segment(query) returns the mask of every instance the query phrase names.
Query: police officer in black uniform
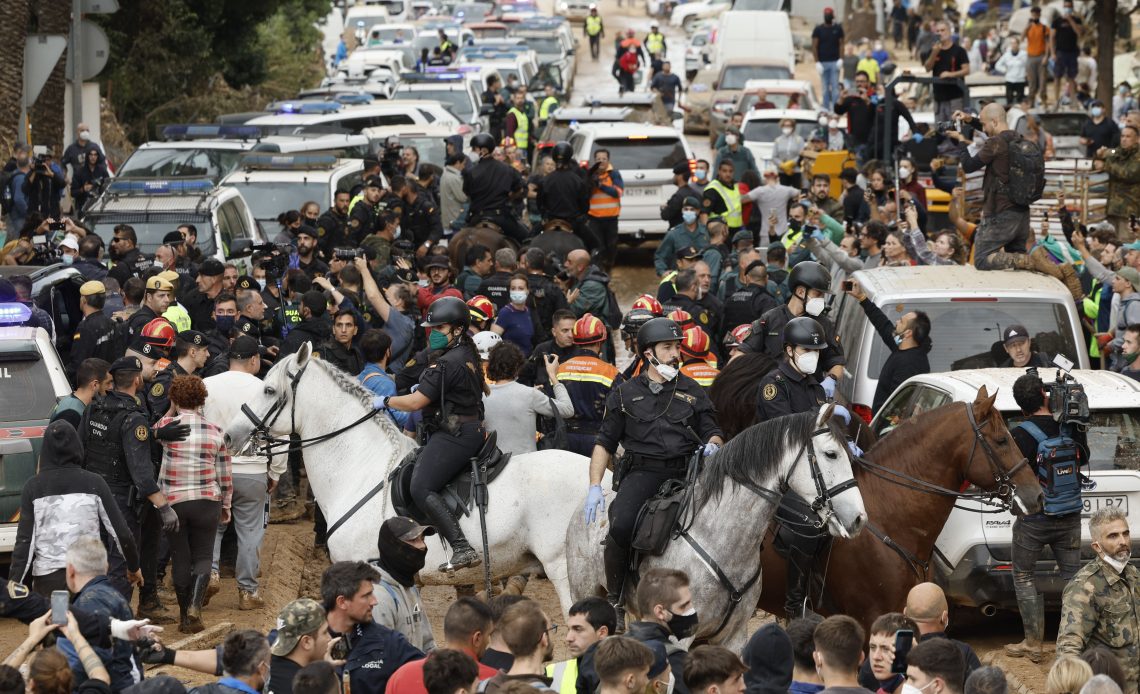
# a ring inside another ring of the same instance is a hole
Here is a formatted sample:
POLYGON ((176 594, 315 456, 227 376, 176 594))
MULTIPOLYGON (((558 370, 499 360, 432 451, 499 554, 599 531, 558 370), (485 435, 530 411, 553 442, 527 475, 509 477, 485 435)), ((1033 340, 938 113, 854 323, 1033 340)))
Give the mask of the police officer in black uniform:
POLYGON ((443 236, 443 230, 438 206, 427 191, 419 187, 417 183, 402 176, 396 176, 391 179, 392 192, 399 198, 399 203, 402 207, 402 215, 400 221, 402 229, 401 237, 410 239, 422 257, 430 248, 439 243, 443 236))
MULTIPOLYGON (((135 356, 124 356, 115 361, 109 370, 114 379, 114 389, 92 403, 85 413, 80 430, 84 443, 84 468, 104 478, 130 528, 141 555, 149 552, 158 553, 157 542, 150 546, 143 543, 142 524, 148 502, 160 514, 163 531, 172 532, 177 529, 178 519, 158 485, 151 453, 152 435, 164 440, 180 440, 188 434, 189 427, 175 422, 153 432, 145 411, 135 397, 142 384, 142 362, 135 356)), ((129 600, 132 589, 126 578, 126 563, 121 553, 113 551, 108 574, 113 585, 129 600)))
POLYGON ((601 247, 601 241, 590 225, 588 214, 590 197, 592 189, 583 169, 575 164, 573 157, 573 148, 568 142, 560 141, 552 149, 552 158, 555 164, 555 170, 540 180, 537 193, 537 203, 544 222, 558 219, 570 224, 574 232, 591 251, 601 247))
POLYGON ((470 202, 467 220, 470 225, 482 220, 491 221, 498 225, 504 233, 524 244, 530 234, 518 221, 512 211, 512 201, 521 197, 526 188, 520 174, 508 164, 496 160, 491 156, 495 148, 495 140, 488 133, 479 133, 471 139, 471 148, 481 158, 473 165, 464 167, 462 174, 463 190, 470 202))
POLYGON ((106 296, 106 290, 102 281, 88 281, 80 286, 80 309, 85 315, 77 327, 73 338, 67 374, 73 379, 79 366, 85 359, 95 357, 111 363, 122 354, 122 346, 119 339, 119 331, 114 321, 103 312, 106 296))
MULTIPOLYGON (((760 380, 757 402, 757 421, 768 421, 782 416, 816 410, 827 403, 828 396, 816 376, 818 362, 828 345, 826 332, 818 320, 805 316, 792 318, 783 328, 783 353, 777 366, 760 380)), ((805 522, 814 514, 809 504, 794 492, 788 492, 783 498, 776 516, 780 522, 776 543, 777 548, 787 561, 787 581, 785 611, 790 620, 804 615, 808 583, 815 557, 828 545, 827 529, 818 529, 805 522)), ((845 407, 836 404, 833 414, 849 422, 850 416, 845 407)))
POLYGON ((375 231, 377 215, 381 210, 379 206, 383 195, 383 181, 379 176, 366 179, 364 188, 361 193, 359 199, 355 200, 348 212, 348 236, 354 246, 359 246, 364 238, 375 231))
POLYGON ((620 489, 609 510, 609 528, 604 556, 608 598, 619 610, 619 618, 624 614, 621 606, 635 521, 645 501, 652 497, 665 480, 685 478, 691 454, 703 446, 705 455, 711 455, 723 442, 712 404, 702 387, 689 377, 679 373, 682 331, 674 321, 667 318, 656 318, 645 323, 637 333, 638 351, 648 362, 641 374, 614 389, 607 399, 606 410, 591 458, 589 489, 585 506, 586 521, 591 524, 605 505, 601 482, 611 457, 621 443, 626 455, 615 464, 615 487, 620 483, 620 489))
POLYGON ((180 375, 198 375, 209 359, 209 343, 205 334, 195 330, 179 332, 171 354, 171 360, 165 368, 156 372, 154 379, 147 391, 147 401, 149 410, 154 421, 164 416, 170 408, 169 390, 174 378, 180 375))
POLYGON ((822 315, 826 309, 826 295, 830 293, 831 276, 818 262, 804 261, 797 264, 789 273, 788 286, 792 295, 787 304, 779 306, 768 311, 752 324, 752 334, 743 344, 744 350, 763 353, 777 360, 784 351, 783 331, 786 324, 794 318, 806 315, 814 319, 823 329, 827 344, 820 354, 817 372, 821 383, 830 398, 834 393, 836 380, 846 362, 842 349, 837 341, 833 323, 822 315))
POLYGON ((439 569, 449 571, 481 564, 480 557, 467 540, 456 518, 450 512, 440 493, 451 480, 470 467, 470 459, 478 453, 484 442, 483 409, 482 398, 487 391, 480 358, 467 329, 470 319, 469 308, 463 300, 455 297, 441 297, 430 305, 422 326, 431 328, 428 349, 416 355, 413 361, 428 364, 420 376, 418 389, 408 395, 377 397, 374 403, 377 409, 384 407, 408 412, 425 410, 424 425, 427 442, 419 453, 411 484, 411 494, 416 506, 430 518, 432 524, 453 549, 453 557, 439 569))
POLYGON ((332 258, 334 248, 346 246, 348 242, 349 219, 348 212, 351 195, 348 190, 338 190, 334 195, 333 206, 322 213, 316 222, 319 232, 319 248, 325 260, 332 258))

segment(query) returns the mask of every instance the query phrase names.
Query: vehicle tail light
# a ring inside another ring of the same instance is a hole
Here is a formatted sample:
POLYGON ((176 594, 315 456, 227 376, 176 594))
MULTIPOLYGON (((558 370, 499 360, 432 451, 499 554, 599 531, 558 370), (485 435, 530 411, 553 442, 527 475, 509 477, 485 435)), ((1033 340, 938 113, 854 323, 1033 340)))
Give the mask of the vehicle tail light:
POLYGON ((993 567, 993 571, 1012 571, 1012 564, 998 564, 993 567))
POLYGON ((869 406, 860 404, 851 404, 850 410, 865 421, 865 423, 870 424, 872 417, 872 412, 869 406))
POLYGON ((471 133, 473 130, 471 126, 466 124, 460 124, 457 129, 457 134, 464 135, 471 133))

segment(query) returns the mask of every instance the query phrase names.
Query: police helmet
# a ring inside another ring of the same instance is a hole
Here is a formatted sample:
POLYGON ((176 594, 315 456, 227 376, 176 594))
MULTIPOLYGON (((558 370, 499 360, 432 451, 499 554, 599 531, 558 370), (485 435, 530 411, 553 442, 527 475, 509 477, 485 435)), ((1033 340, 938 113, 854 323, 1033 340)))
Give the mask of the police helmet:
POLYGON ((552 159, 557 164, 570 163, 573 159, 573 148, 567 141, 559 141, 552 147, 552 159))
POLYGON ((465 328, 469 325, 470 319, 469 307, 461 298, 448 296, 437 299, 429 306, 425 319, 421 324, 422 327, 435 327, 446 324, 454 326, 461 326, 465 328))
POLYGON ((821 350, 827 347, 826 339, 823 328, 814 318, 802 316, 790 320, 783 329, 783 341, 785 345, 790 345, 813 350, 821 350))
POLYGON ((472 150, 482 149, 493 150, 495 149, 496 145, 494 137, 488 133, 479 133, 472 137, 470 144, 472 150))
POLYGON ((637 335, 641 327, 651 320, 657 317, 651 310, 643 308, 633 308, 624 317, 620 325, 620 330, 628 337, 632 339, 637 335))
POLYGON ((788 288, 794 294, 797 287, 801 286, 827 293, 830 292, 831 282, 831 277, 828 271, 816 261, 804 261, 795 265, 791 270, 788 277, 788 288))
POLYGON ((637 334, 637 344, 640 351, 662 342, 679 341, 683 340, 683 332, 676 322, 668 318, 655 318, 645 323, 639 330, 637 334))

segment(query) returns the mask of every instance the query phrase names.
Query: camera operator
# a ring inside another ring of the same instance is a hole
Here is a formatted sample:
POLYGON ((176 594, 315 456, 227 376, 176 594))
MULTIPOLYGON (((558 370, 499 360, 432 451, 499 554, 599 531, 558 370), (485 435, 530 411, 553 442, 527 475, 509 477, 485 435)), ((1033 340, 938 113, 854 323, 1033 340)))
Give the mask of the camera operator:
POLYGON ((109 177, 109 173, 98 149, 92 147, 86 151, 83 161, 75 167, 70 188, 73 201, 73 214, 81 213, 89 200, 97 193, 96 189, 102 186, 103 182, 109 177))
POLYGON ((60 201, 66 182, 63 171, 55 161, 51 151, 41 155, 36 157, 23 185, 23 192, 26 197, 28 206, 28 213, 38 212, 46 217, 59 218, 60 214, 60 201))
MULTIPOLYGON (((1088 462, 1089 453, 1085 433, 1079 425, 1056 420, 1050 409, 1050 396, 1035 369, 1031 369, 1013 383, 1013 394, 1018 407, 1028 417, 1010 430, 1020 452, 1034 467, 1044 493, 1043 512, 1018 516, 1013 523, 1012 559, 1014 587, 1024 627, 1024 642, 1005 646, 1005 654, 1014 657, 1027 657, 1035 663, 1041 660, 1044 625, 1044 597, 1036 592, 1035 571, 1045 545, 1049 545, 1057 562, 1061 580, 1068 582, 1080 568, 1081 520, 1082 503, 1080 465, 1088 462)), ((1052 385, 1052 389, 1064 386, 1059 382, 1052 385)))

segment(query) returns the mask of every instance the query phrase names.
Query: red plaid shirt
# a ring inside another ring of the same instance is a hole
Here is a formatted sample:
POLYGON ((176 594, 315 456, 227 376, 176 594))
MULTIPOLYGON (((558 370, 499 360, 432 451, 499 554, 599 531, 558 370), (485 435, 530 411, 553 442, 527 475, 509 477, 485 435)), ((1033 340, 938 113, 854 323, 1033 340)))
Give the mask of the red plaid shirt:
POLYGON ((232 493, 231 460, 230 455, 224 444, 223 431, 196 411, 180 410, 175 417, 163 417, 158 424, 159 428, 176 418, 192 428, 185 441, 163 442, 164 452, 159 481, 163 491, 169 503, 204 499, 222 502, 222 508, 230 509, 232 493))

